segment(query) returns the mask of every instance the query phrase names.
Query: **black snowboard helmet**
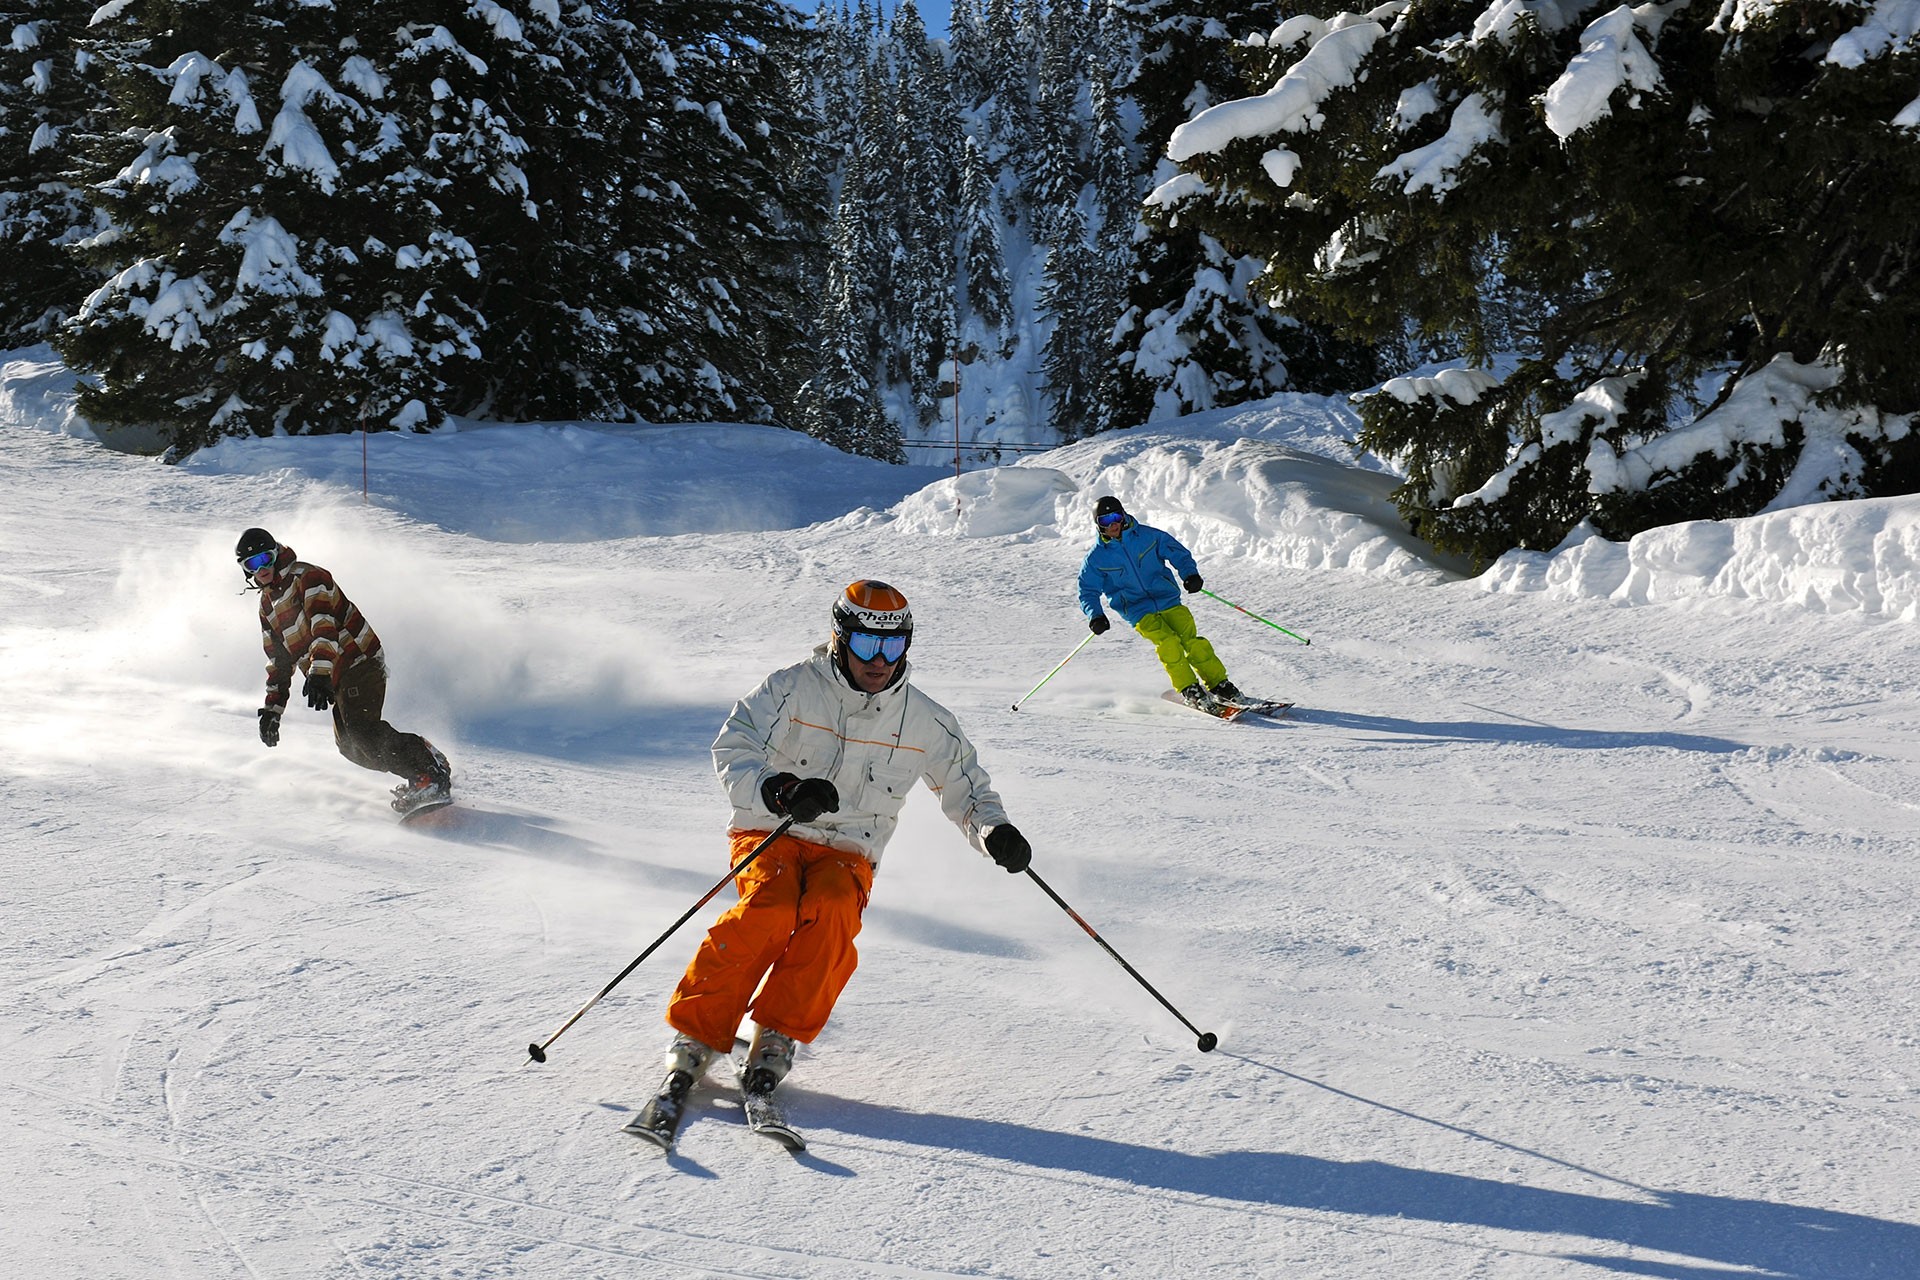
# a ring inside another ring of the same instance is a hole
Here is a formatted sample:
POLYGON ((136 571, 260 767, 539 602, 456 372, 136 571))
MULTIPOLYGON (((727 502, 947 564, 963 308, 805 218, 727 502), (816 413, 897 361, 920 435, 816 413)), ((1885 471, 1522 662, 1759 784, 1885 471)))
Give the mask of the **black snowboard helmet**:
POLYGON ((1110 517, 1116 515, 1123 517, 1127 515, 1119 500, 1111 495, 1099 497, 1095 505, 1094 516, 1096 527, 1104 537, 1105 531, 1101 524, 1110 517))
POLYGON ((253 586, 252 575, 244 566, 247 560, 263 552, 277 552, 279 544, 272 534, 264 529, 253 526, 241 534, 235 548, 235 556, 241 567, 241 571, 249 586, 253 586))

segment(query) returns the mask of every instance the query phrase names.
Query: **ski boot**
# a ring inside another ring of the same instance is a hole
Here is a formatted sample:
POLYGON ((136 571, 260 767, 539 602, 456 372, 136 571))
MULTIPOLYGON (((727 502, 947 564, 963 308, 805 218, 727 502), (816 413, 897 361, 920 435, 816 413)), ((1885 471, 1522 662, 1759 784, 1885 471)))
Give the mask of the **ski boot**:
POLYGON ((658 1092, 634 1119, 624 1126, 626 1131, 656 1144, 664 1150, 671 1150, 686 1113, 686 1102, 695 1084, 716 1055, 713 1049, 682 1034, 677 1034, 666 1053, 667 1073, 658 1092))
POLYGON ((791 1038, 770 1028, 758 1027, 745 1057, 741 1072, 742 1089, 749 1094, 771 1094, 792 1068, 797 1043, 791 1038))
POLYGON ((1190 708, 1219 716, 1222 707, 1197 679, 1196 680, 1180 690, 1180 696, 1190 708))

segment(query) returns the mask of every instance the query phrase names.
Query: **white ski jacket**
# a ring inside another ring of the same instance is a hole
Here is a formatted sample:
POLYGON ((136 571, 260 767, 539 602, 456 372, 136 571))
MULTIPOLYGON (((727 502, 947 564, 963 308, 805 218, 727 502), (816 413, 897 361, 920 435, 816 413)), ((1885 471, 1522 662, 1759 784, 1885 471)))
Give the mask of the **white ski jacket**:
POLYGON ((986 834, 1008 819, 974 748, 948 710, 910 684, 906 660, 898 679, 880 694, 863 693, 846 682, 823 643, 807 661, 773 672, 751 693, 735 704, 712 749, 715 768, 733 806, 730 828, 741 831, 770 831, 779 821, 763 804, 762 782, 778 773, 829 779, 838 791, 840 809, 789 830, 800 839, 861 854, 877 866, 914 780, 924 778, 946 815, 984 856, 986 834))

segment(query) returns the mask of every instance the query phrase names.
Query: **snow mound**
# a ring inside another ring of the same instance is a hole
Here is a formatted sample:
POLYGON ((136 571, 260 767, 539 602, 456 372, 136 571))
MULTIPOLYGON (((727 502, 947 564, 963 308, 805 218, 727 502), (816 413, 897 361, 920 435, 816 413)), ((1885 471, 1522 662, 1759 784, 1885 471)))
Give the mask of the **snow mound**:
POLYGON ((1077 482, 1064 472, 1038 464, 1000 467, 966 474, 930 486, 903 500, 895 514, 902 528, 919 532, 952 534, 972 538, 1015 536, 1055 524, 1060 500, 1078 490, 1077 482))
POLYGON ((0 426, 48 430, 92 440, 96 434, 74 413, 74 397, 77 378, 47 344, 8 352, 0 362, 0 426))
POLYGON ((1388 498, 1398 480, 1269 440, 1197 438, 1184 430, 1178 435, 1138 431, 1114 433, 1050 452, 1042 460, 941 481, 904 501, 893 515, 904 531, 965 536, 1091 536, 1093 506, 1101 495, 1115 495, 1135 517, 1178 536, 1203 562, 1239 557, 1290 568, 1362 571, 1411 582, 1444 582, 1461 576, 1458 568, 1413 536, 1388 498))
POLYGON ((1550 598, 1603 600, 1624 605, 1672 602, 1716 597, 1793 604, 1824 614, 1861 614, 1887 620, 1910 621, 1920 615, 1920 497, 1827 502, 1735 520, 1689 522, 1646 531, 1624 544, 1608 541, 1583 524, 1552 553, 1509 552, 1478 580, 1488 591, 1544 593, 1550 598))

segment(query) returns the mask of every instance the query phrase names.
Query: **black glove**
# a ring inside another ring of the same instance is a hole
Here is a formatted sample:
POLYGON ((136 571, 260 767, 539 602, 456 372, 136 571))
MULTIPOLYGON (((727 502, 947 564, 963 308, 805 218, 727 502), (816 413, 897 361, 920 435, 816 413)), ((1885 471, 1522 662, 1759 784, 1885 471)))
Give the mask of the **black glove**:
POLYGON ((1095 636, 1103 634, 1110 629, 1110 620, 1103 614, 1098 614, 1091 617, 1089 621, 1089 629, 1095 636))
POLYGON ((266 706, 259 709, 257 713, 259 721, 259 736, 266 747, 276 747, 280 739, 281 708, 273 706, 266 706))
POLYGON ((330 675, 323 673, 309 675, 303 686, 303 693, 310 707, 315 710, 326 711, 334 701, 334 694, 330 675))
POLYGON ((1197 572, 1184 578, 1183 585, 1187 593, 1197 593, 1203 588, 1203 579, 1197 572))
POLYGON ((987 835, 985 841, 986 850, 996 863, 1010 873, 1019 873, 1027 869, 1031 860, 1031 848, 1028 842, 1011 823, 1003 823, 993 828, 987 835))
POLYGON ((800 779, 790 773, 780 773, 766 780, 762 787, 762 798, 768 809, 776 815, 793 817, 796 823, 804 824, 813 823, 823 812, 838 812, 839 800, 837 790, 831 782, 822 778, 800 779))

